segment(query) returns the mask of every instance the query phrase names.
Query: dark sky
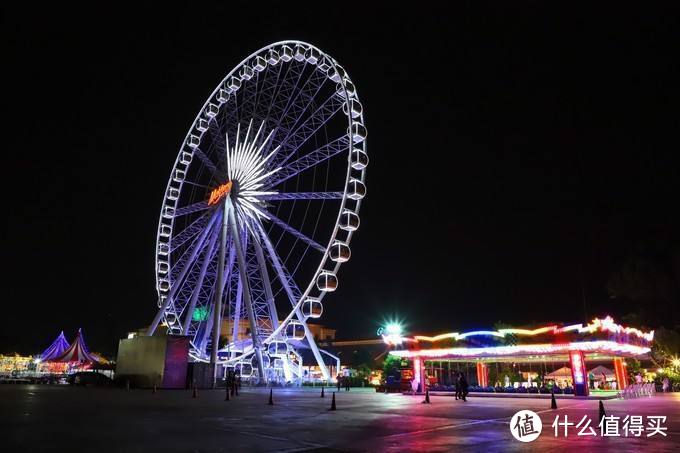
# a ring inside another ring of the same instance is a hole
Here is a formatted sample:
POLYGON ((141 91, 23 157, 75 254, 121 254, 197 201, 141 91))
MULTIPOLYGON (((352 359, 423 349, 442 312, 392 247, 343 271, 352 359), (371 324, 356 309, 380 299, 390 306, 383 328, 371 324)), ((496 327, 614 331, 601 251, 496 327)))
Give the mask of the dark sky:
POLYGON ((412 329, 427 332, 488 327, 498 320, 519 324, 534 321, 584 321, 583 294, 588 316, 627 313, 637 307, 610 300, 605 289, 609 276, 643 242, 654 241, 671 248, 678 245, 680 225, 679 119, 678 10, 619 10, 620 5, 600 9, 542 9, 538 4, 417 10, 393 2, 377 15, 345 2, 328 11, 315 11, 285 3, 281 10, 264 12, 265 6, 214 8, 195 3, 183 10, 4 10, 1 21, 4 127, 3 165, 2 304, 0 351, 38 352, 64 328, 69 337, 81 326, 95 351, 116 352, 117 340, 129 330, 147 325, 155 314, 154 249, 159 206, 176 152, 193 118, 216 84, 244 57, 268 43, 284 39, 304 39, 334 56, 349 72, 363 101, 369 136, 368 195, 362 208, 362 225, 352 244, 352 260, 340 272, 340 290, 327 299, 323 322, 338 329, 341 337, 372 337, 381 320, 397 315, 412 329))

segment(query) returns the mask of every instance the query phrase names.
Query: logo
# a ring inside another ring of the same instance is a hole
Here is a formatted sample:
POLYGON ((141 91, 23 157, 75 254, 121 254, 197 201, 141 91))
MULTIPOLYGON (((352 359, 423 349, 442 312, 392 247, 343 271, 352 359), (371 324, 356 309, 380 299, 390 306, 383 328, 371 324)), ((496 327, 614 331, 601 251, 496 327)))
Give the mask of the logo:
POLYGON ((232 181, 228 181, 228 182, 212 190, 209 197, 208 205, 213 205, 218 203, 225 195, 229 193, 232 187, 232 181))
POLYGON ((522 410, 517 412, 512 416, 510 424, 510 430, 514 438, 522 442, 531 442, 538 438, 542 430, 542 422, 539 416, 535 412, 528 410, 522 410))

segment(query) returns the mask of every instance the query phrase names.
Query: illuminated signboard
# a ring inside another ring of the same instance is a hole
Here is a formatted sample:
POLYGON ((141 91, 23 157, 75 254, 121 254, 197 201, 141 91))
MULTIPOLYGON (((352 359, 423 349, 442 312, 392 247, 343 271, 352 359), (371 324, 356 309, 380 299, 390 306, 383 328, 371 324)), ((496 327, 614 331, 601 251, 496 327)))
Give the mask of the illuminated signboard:
POLYGON ((219 186, 211 191, 208 201, 208 205, 214 205, 218 203, 223 197, 229 193, 232 187, 232 182, 231 181, 219 186))
POLYGON ((582 353, 578 351, 570 353, 572 368, 573 376, 575 384, 583 384, 585 381, 585 375, 583 366, 582 353))

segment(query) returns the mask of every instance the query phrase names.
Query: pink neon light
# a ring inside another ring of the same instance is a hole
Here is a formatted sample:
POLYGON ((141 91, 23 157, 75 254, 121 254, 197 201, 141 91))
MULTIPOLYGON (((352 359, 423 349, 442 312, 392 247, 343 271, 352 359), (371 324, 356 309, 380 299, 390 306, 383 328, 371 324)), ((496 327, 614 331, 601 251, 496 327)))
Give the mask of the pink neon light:
POLYGON ((402 342, 417 342, 421 341, 436 342, 445 339, 452 338, 457 341, 476 335, 503 337, 510 334, 532 336, 550 332, 554 335, 572 331, 576 331, 579 333, 592 333, 598 330, 603 332, 607 331, 615 333, 633 334, 649 342, 653 341, 654 331, 644 332, 634 328, 626 327, 616 324, 609 315, 603 319, 596 318, 588 325, 577 324, 563 327, 553 326, 548 326, 535 329, 516 329, 512 328, 495 331, 474 331, 461 334, 456 332, 442 334, 432 337, 419 335, 412 338, 399 336, 397 339, 389 335, 383 335, 384 341, 388 344, 398 344, 402 342))

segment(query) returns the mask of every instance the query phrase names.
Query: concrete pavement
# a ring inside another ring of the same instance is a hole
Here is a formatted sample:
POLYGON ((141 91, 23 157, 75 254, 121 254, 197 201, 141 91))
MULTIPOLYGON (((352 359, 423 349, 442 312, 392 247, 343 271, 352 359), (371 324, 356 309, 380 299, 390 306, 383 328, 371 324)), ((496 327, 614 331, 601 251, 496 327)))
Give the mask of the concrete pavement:
POLYGON ((336 393, 337 411, 329 411, 333 389, 326 388, 326 398, 320 398, 320 388, 274 389, 274 406, 267 406, 269 389, 243 389, 238 397, 224 402, 224 391, 199 391, 195 400, 189 391, 159 390, 155 395, 149 390, 131 390, 58 386, 0 385, 0 426, 3 442, 2 451, 99 451, 111 452, 162 451, 166 452, 345 451, 395 452, 416 451, 438 452, 457 451, 575 451, 677 451, 680 447, 680 393, 649 398, 603 401, 608 415, 666 415, 667 437, 577 437, 573 428, 568 438, 555 437, 551 425, 557 414, 578 422, 585 414, 591 418, 595 427, 598 421, 598 401, 558 400, 558 410, 551 410, 546 399, 471 398, 465 403, 446 396, 432 396, 430 405, 420 403, 424 397, 376 393, 371 389, 356 389, 336 393), (509 429, 511 416, 520 409, 529 409, 541 416, 544 431, 536 441, 526 444, 514 440, 509 429))

